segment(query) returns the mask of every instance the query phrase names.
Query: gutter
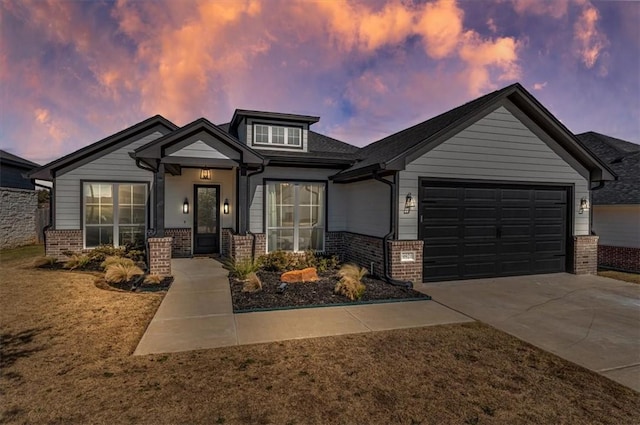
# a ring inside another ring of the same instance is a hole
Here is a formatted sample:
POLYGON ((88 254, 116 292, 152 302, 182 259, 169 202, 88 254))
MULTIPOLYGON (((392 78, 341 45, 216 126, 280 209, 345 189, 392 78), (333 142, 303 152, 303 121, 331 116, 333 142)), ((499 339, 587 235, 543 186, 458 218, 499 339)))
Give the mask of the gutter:
MULTIPOLYGON (((150 250, 148 241, 150 237, 154 237, 156 234, 156 230, 155 225, 157 221, 157 208, 153 209, 154 228, 147 230, 145 239, 146 257, 147 266, 150 267, 150 250)), ((140 158, 136 158, 134 153, 128 153, 135 161, 136 166, 141 169, 147 171, 151 172, 155 174, 157 170, 142 164, 140 158)), ((154 185, 154 193, 156 190, 155 183, 154 185)))
MULTIPOLYGON (((595 235, 593 231, 593 205, 592 192, 598 190, 602 189, 605 185, 605 180, 600 180, 597 186, 593 188, 590 188, 589 193, 589 201, 590 205, 589 214, 589 230, 590 234, 595 235)), ((616 180, 618 179, 616 175, 616 180)))
POLYGON ((389 182, 381 177, 378 172, 374 171, 372 177, 376 180, 389 186, 390 190, 390 209, 391 207, 390 216, 390 231, 383 237, 383 259, 384 279, 386 282, 395 286, 401 286, 407 288, 413 288, 413 283, 409 281, 401 281, 392 278, 389 273, 389 262, 388 241, 391 236, 395 234, 395 226, 397 210, 395 207, 397 197, 395 196, 397 188, 397 173, 392 174, 394 175, 393 182, 389 182))
POLYGON ((260 168, 256 171, 247 174, 246 193, 246 201, 247 199, 246 206, 247 210, 246 214, 247 218, 246 227, 246 232, 252 236, 252 241, 251 256, 252 260, 255 260, 256 248, 256 235, 250 231, 250 213, 249 215, 250 203, 249 197, 251 181, 250 183, 250 177, 263 173, 265 170, 264 164, 260 164, 260 168))

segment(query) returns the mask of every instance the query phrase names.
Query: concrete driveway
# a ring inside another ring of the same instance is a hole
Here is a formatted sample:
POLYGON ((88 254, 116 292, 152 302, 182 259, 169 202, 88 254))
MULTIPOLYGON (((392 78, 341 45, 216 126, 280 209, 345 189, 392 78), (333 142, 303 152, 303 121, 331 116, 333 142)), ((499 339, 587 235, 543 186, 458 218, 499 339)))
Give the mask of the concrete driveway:
POLYGON ((578 276, 570 274, 554 274, 420 284, 415 288, 432 296, 434 300, 552 353, 599 373, 640 392, 640 285, 633 284, 591 275, 578 276))

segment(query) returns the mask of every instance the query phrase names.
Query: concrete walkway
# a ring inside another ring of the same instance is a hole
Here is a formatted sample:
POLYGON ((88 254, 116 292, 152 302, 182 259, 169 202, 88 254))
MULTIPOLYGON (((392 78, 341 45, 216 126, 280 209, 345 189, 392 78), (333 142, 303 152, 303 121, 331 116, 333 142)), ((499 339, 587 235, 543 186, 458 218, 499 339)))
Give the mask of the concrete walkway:
POLYGON ((232 310, 231 295, 226 271, 219 262, 208 258, 172 259, 172 269, 175 280, 162 302, 133 355, 174 352, 277 341, 405 328, 474 321, 470 318, 432 301, 418 301, 352 306, 327 307, 235 314, 232 310))

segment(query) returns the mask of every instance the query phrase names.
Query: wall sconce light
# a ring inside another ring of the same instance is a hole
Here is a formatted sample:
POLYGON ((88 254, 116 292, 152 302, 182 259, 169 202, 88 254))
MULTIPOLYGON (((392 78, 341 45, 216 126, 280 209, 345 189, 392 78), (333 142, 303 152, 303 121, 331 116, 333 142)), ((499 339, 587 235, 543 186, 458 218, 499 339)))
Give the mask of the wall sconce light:
POLYGON ((404 210, 404 214, 409 214, 411 210, 411 209, 416 207, 415 201, 413 198, 411 193, 408 193, 406 196, 404 210))
POLYGON ((211 170, 208 168, 202 168, 200 172, 200 179, 203 180, 211 180, 211 170))
POLYGON ((185 198, 185 199, 182 206, 182 210, 183 214, 188 214, 189 212, 189 203, 187 198, 185 198))
POLYGON ((580 205, 579 214, 581 214, 585 211, 588 211, 590 208, 590 204, 588 199, 583 197, 580 202, 580 205))
POLYGON ((223 212, 224 214, 228 214, 229 212, 229 203, 228 199, 225 199, 223 205, 223 212))

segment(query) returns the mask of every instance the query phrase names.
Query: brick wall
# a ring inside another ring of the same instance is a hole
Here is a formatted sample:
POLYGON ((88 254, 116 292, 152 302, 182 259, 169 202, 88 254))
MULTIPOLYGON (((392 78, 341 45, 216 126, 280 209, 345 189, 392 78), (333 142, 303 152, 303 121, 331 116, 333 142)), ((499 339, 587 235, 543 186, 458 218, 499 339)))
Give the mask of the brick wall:
POLYGON ((55 257, 59 260, 64 260, 69 258, 62 253, 68 251, 79 253, 83 251, 83 234, 82 230, 56 230, 50 229, 45 232, 46 235, 45 252, 47 256, 55 257))
POLYGON ((190 257, 192 254, 192 243, 191 228, 169 228, 165 230, 165 236, 173 238, 172 247, 172 258, 181 258, 190 257))
POLYGON ((390 266, 390 277, 403 281, 410 281, 414 283, 421 283, 423 270, 423 240, 390 240, 388 243, 390 266), (413 261, 402 261, 401 252, 409 253, 413 257, 413 261))
POLYGON ((0 188, 0 249, 12 248, 25 245, 37 243, 36 216, 36 212, 38 205, 38 196, 36 191, 24 189, 4 188, 0 188))
POLYGON ((621 247, 604 245, 598 245, 598 265, 604 267, 639 273, 640 273, 640 248, 621 247))
POLYGON ((346 232, 342 232, 342 243, 341 254, 338 255, 343 262, 351 262, 365 268, 371 272, 371 266, 373 262, 373 274, 376 276, 384 276, 382 244, 382 238, 369 236, 346 232))
POLYGON ((220 253, 223 258, 227 258, 230 257, 231 248, 230 245, 232 230, 231 228, 223 228, 222 231, 221 238, 221 242, 220 253))
POLYGON ((573 274, 597 274, 598 254, 598 250, 597 246, 598 242, 598 236, 574 236, 574 261, 573 274))
POLYGON ((344 232, 325 232, 325 251, 327 254, 336 255, 341 261, 343 256, 344 236, 343 237, 344 232))
POLYGON ((230 246, 230 256, 238 261, 246 259, 250 259, 252 254, 252 245, 253 237, 250 235, 243 235, 231 234, 230 237, 231 241, 230 246))
POLYGON ((156 274, 162 276, 171 276, 171 265, 172 237, 164 237, 160 238, 148 238, 149 254, 149 270, 150 274, 156 274))

